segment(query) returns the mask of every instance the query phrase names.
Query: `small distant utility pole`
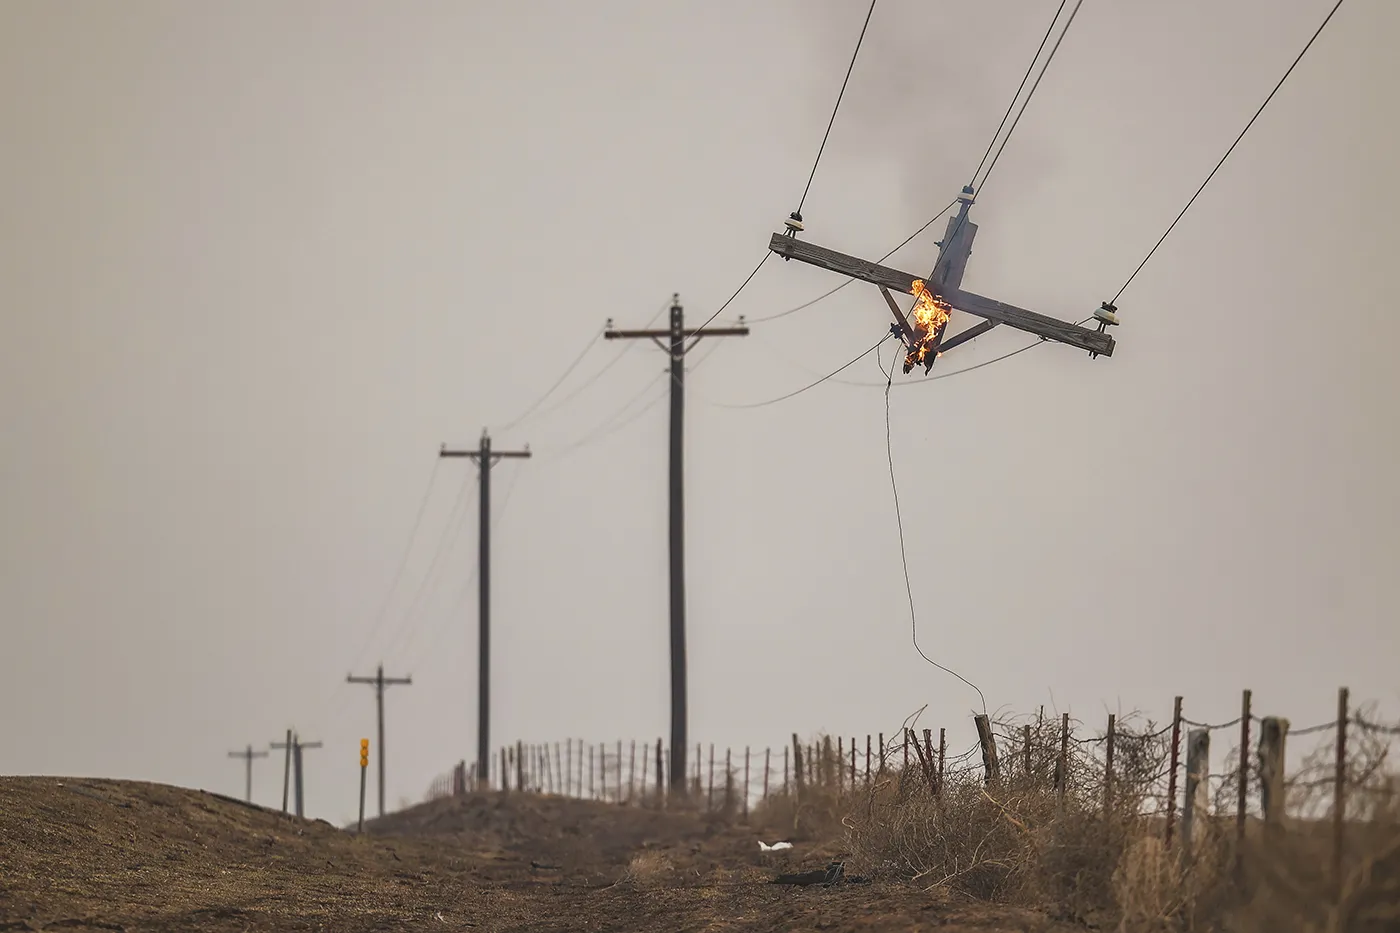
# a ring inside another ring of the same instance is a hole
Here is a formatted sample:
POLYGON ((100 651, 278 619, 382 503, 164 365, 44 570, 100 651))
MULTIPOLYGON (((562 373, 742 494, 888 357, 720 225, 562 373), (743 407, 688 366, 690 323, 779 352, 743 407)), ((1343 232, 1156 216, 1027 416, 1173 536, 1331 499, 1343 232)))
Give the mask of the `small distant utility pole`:
POLYGON ((707 327, 689 331, 685 329, 683 311, 677 295, 673 295, 669 328, 665 330, 613 330, 609 320, 604 339, 650 339, 670 355, 669 521, 670 639, 671 695, 671 765, 670 778, 672 789, 683 794, 685 789, 687 736, 687 709, 684 552, 683 443, 684 358, 703 337, 747 336, 750 329, 741 323, 738 327, 707 327))
MULTIPOLYGON (((290 765, 293 775, 295 806, 295 814, 299 817, 304 817, 304 794, 302 750, 320 748, 324 744, 320 741, 310 742, 302 742, 297 734, 293 731, 289 731, 290 740, 285 743, 271 743, 272 749, 280 749, 284 748, 288 749, 290 765)), ((284 812, 286 812, 286 792, 284 783, 284 812)))
POLYGON ((385 678, 382 664, 379 664, 376 675, 372 677, 359 677, 347 674, 347 682, 352 683, 369 684, 375 687, 377 711, 378 735, 378 805, 380 818, 385 815, 385 765, 384 690, 387 685, 412 685, 411 676, 400 678, 385 678))
POLYGON ((252 762, 254 758, 267 758, 270 752, 264 751, 255 752, 250 743, 244 751, 228 752, 228 757, 244 759, 246 765, 245 798, 247 802, 252 802, 252 762))
POLYGON ((490 656, 490 481, 491 469, 495 462, 504 458, 530 458, 528 446, 522 451, 493 450, 488 432, 483 429, 478 450, 452 450, 443 445, 440 450, 440 457, 469 458, 476 462, 480 471, 479 494, 479 568, 478 577, 479 599, 478 622, 479 631, 478 724, 478 750, 476 762, 478 787, 489 787, 490 744, 489 739, 490 656))

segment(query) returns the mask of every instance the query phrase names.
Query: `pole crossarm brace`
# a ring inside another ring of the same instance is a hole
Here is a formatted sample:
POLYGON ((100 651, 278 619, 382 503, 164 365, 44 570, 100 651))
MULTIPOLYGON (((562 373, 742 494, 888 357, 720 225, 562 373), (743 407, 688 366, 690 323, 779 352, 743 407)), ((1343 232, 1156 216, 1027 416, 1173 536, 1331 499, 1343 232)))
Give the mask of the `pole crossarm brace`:
MULTIPOLYGON (((1113 338, 1104 333, 956 288, 940 292, 936 281, 927 285, 935 294, 953 308, 985 319, 986 323, 978 334, 972 334, 976 326, 943 342, 940 349, 947 350, 999 324, 1100 355, 1111 356, 1115 345, 1113 338)), ((768 249, 786 259, 794 259, 907 295, 914 292, 913 283, 921 277, 799 240, 792 236, 774 233, 768 249)))

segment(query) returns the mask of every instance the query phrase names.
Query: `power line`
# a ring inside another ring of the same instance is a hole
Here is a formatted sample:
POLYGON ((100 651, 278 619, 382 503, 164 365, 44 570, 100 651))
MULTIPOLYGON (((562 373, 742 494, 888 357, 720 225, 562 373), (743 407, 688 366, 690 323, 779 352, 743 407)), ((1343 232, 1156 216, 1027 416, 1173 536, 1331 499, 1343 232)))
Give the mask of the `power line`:
POLYGON ((596 333, 590 337, 579 353, 554 383, 521 414, 511 421, 498 427, 499 431, 507 430, 516 426, 530 416, 548 397, 552 395, 582 361, 597 340, 602 334, 602 328, 596 333))
POLYGON ((796 212, 799 217, 819 164, 836 117, 867 29, 876 4, 876 0, 872 0, 838 96, 827 128, 823 137, 820 147, 796 212))
MULTIPOLYGON (((1083 1, 1078 0, 1058 38, 1051 50, 1035 81, 1022 104, 1021 108, 986 171, 980 184, 984 187, 1025 111, 1066 35, 1083 1)), ((976 183, 976 173, 972 180, 976 183)), ((1052 19, 1051 28, 1053 29, 1054 23, 1052 19)), ((1058 19, 1058 10, 1055 18, 1058 19)), ((1033 57, 1032 68, 1035 60, 1033 57)), ((1036 55, 1040 55, 1038 49, 1036 55)))
MULTIPOLYGON (((876 0, 872 0, 840 91, 829 122, 798 207, 793 214, 793 218, 800 221, 800 213, 806 197, 809 191, 839 108, 874 9, 876 0)), ((732 303, 754 277, 771 255, 771 251, 765 250, 763 257, 735 292, 697 330, 702 331, 732 303)))
POLYGON ((1124 284, 1115 295, 1110 304, 1115 303, 1155 253, 1216 174, 1274 97, 1320 35, 1345 0, 1337 0, 1325 18, 1234 141, 1187 203, 1124 284))
POLYGON ((388 609, 402 579, 419 533, 429 500, 434 489, 441 461, 434 457, 434 462, 422 497, 418 506, 412 528, 390 586, 376 613, 374 621, 365 641, 356 656, 356 665, 361 660, 364 653, 379 634, 388 614, 388 609))
POLYGON ((771 251, 765 251, 763 257, 735 291, 697 330, 701 332, 721 314, 743 290, 750 282, 772 254, 771 251))
MULTIPOLYGON (((603 375, 611 369, 634 345, 627 342, 605 365, 563 398, 541 411, 539 416, 544 417, 562 408, 593 384, 603 375)), ((649 327, 670 306, 668 302, 661 306, 645 326, 649 327)))
POLYGON ((892 374, 899 357, 896 353, 891 362, 887 376, 885 396, 885 417, 887 456, 892 491, 895 507, 902 566, 911 620, 911 639, 917 653, 926 661, 940 670, 951 675, 971 687, 978 693, 984 714, 986 714, 986 701, 981 689, 962 675, 930 658, 918 644, 917 619, 908 562, 895 469, 893 465, 889 390, 892 385, 892 374))
POLYGON ((1039 57, 1067 0, 1061 0, 1060 4, 1027 69, 998 127, 989 143, 982 159, 973 175, 974 182, 980 173, 1007 120, 1039 57))
POLYGON ((873 352, 894 334, 887 331, 877 342, 857 356, 830 373, 796 390, 778 397, 755 403, 735 404, 716 402, 710 403, 719 407, 740 409, 764 407, 789 399, 819 385, 853 365, 861 359, 873 352))
MULTIPOLYGON (((465 525, 467 516, 466 504, 466 492, 473 481, 464 477, 447 520, 444 525, 430 563, 401 619, 399 630, 385 654, 393 654, 398 648, 406 632, 414 626, 425 595, 438 577, 440 564, 445 554, 454 549, 465 525)), ((361 655, 351 667, 358 667, 364 660, 361 655)))
MULTIPOLYGON (((1066 1, 1062 0, 1056 14, 1043 37, 1009 106, 1006 113, 990 141, 986 151, 973 176, 974 184, 987 159, 987 155, 995 145, 1003 127, 1040 55, 1066 1)), ((1022 105, 1021 109, 987 170, 986 177, 981 181, 984 185, 1016 127, 1037 88, 1076 14, 1083 0, 1078 0, 1065 27, 1041 70, 1039 75, 1022 105)), ((826 293, 801 305, 773 315, 753 319, 754 323, 775 320, 805 309, 829 297, 852 282, 848 279, 826 293)), ((946 207, 877 262, 883 262, 921 234, 956 205, 959 199, 955 199, 946 207)), ((961 230, 961 223, 946 240, 951 241, 961 230)))
POLYGON ((616 424, 619 418, 646 395, 655 385, 666 377, 666 373, 658 373, 649 380, 619 408, 579 438, 560 448, 549 456, 548 462, 560 459, 575 451, 602 439, 650 408, 665 395, 664 391, 640 411, 634 413, 633 418, 624 419, 621 424, 616 424))

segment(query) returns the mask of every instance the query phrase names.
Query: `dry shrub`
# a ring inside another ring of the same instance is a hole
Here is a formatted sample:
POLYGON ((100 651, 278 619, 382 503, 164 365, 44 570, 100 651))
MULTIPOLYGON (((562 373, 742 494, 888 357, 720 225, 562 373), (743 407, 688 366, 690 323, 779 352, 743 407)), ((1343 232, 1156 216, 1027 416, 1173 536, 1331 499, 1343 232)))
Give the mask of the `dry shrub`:
MULTIPOLYGON (((1217 784, 1214 813, 1197 814, 1191 853, 1164 844, 1170 733, 1148 722, 1134 728, 1131 717, 1117 725, 1112 785, 1106 787, 1102 740, 1071 740, 1063 795, 1057 789, 1059 724, 997 722, 999 779, 987 782, 980 753, 963 754, 950 763, 940 795, 932 793, 928 774, 912 759, 907 773, 893 772, 849 798, 845 822, 854 868, 879 876, 898 878, 963 897, 1044 908, 1061 918, 1128 933, 1180 930, 1219 930, 1234 933, 1375 933, 1400 931, 1400 779, 1385 769, 1389 738, 1375 732, 1352 732, 1347 763, 1348 814, 1341 889, 1330 877, 1335 747, 1325 744, 1315 749, 1288 782, 1289 818, 1270 828, 1251 816, 1244 848, 1237 844, 1238 750, 1229 753, 1217 784)), ((1250 775, 1259 773, 1252 753, 1250 775)))
POLYGON ((633 857, 618 882, 643 887, 655 886, 675 871, 674 863, 663 853, 655 851, 645 851, 633 857))

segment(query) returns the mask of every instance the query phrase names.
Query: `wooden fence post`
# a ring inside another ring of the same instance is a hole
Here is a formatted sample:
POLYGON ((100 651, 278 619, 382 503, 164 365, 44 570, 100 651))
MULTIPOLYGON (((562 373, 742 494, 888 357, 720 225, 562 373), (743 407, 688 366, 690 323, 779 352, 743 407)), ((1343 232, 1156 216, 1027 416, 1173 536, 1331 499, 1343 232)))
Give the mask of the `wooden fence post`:
POLYGON ((711 743, 709 749, 708 776, 708 783, 706 804, 707 810, 712 810, 714 801, 714 744, 711 743))
POLYGON ((977 714, 974 719, 979 739, 984 766, 985 782, 991 785, 999 782, 1000 776, 995 737, 991 728, 989 717, 984 714, 977 714))
POLYGON ((1247 689, 1242 692, 1241 735, 1238 768, 1238 788, 1236 824, 1237 832, 1236 866, 1237 870, 1242 866, 1243 850, 1246 834, 1247 799, 1249 779, 1249 771, 1248 764, 1249 756, 1252 692, 1247 689))
MULTIPOLYGON (((922 773, 929 790, 931 797, 936 797, 936 783, 931 755, 926 754, 923 746, 911 728, 907 733, 906 739, 912 739, 912 743, 921 768, 922 773)), ((925 729, 925 737, 928 738, 929 730, 925 729)))
POLYGON ((659 737, 656 744, 656 757, 655 761, 658 808, 663 810, 666 805, 666 796, 668 792, 668 788, 664 778, 663 742, 659 737))
POLYGON ((1116 714, 1109 715, 1106 737, 1106 756, 1104 798, 1104 811, 1106 817, 1111 813, 1113 801, 1114 761, 1116 730, 1116 714))
POLYGON ((607 773, 607 765, 606 746, 603 742, 598 745, 599 759, 599 789, 598 800, 605 802, 607 799, 606 781, 607 773))
POLYGON ((765 750, 763 779, 763 800, 766 804, 769 794, 771 763, 771 747, 766 747, 765 750))
POLYGON ((619 739, 616 746, 617 753, 616 757, 617 765, 617 778, 615 784, 615 795, 619 803, 623 802, 623 790, 622 786, 623 768, 623 742, 619 739))
POLYGON ((938 770, 937 774, 938 780, 938 796, 942 798, 945 788, 946 735, 946 729, 940 726, 939 733, 938 770))
POLYGON ((785 795, 791 793, 790 782, 790 749, 785 745, 783 757, 783 791, 785 795))
MULTIPOLYGON (((576 787, 577 787, 577 794, 579 798, 584 798, 585 794, 584 773, 584 757, 585 743, 584 739, 580 738, 579 743, 578 775, 576 787)), ((590 748, 589 759, 589 772, 588 793, 591 794, 592 786, 592 780, 591 775, 592 767, 591 763, 592 757, 591 749, 590 748)))
POLYGON ((832 745, 830 735, 824 737, 821 747, 821 783, 828 786, 832 783, 831 778, 832 756, 832 745))
POLYGON ((794 789, 800 795, 804 785, 804 777, 801 744, 796 733, 793 733, 793 767, 794 789))
POLYGON ((850 764, 849 783, 852 793, 855 792, 857 784, 857 757, 856 737, 853 736, 850 745, 850 764))
POLYGON ((1068 751, 1070 730, 1069 725, 1069 713, 1062 713, 1061 724, 1061 739, 1056 768, 1056 790, 1060 799, 1063 800, 1067 792, 1068 778, 1067 774, 1068 762, 1068 751))
POLYGON ((886 769, 886 746, 884 732, 878 734, 879 747, 878 745, 879 765, 877 776, 883 779, 886 769))
MULTIPOLYGON (((635 740, 630 740, 629 751, 629 776, 627 794, 627 802, 630 804, 633 800, 636 789, 636 745, 635 740)), ((645 772, 645 763, 644 761, 643 776, 645 772)))
POLYGON ((865 781, 867 788, 871 785, 872 753, 871 736, 867 733, 866 752, 866 758, 865 781))
POLYGON ((1177 801, 1177 776, 1179 764, 1179 752, 1181 723, 1182 697, 1178 696, 1174 698, 1174 707, 1171 738, 1167 809, 1165 833, 1165 848, 1171 849, 1177 801))
POLYGON ((1195 843, 1193 839, 1197 816, 1205 817, 1209 811, 1209 765, 1210 731, 1206 729, 1193 729, 1188 733, 1185 787, 1182 816, 1181 837, 1183 853, 1188 857, 1194 854, 1195 843))
POLYGON ((1282 717, 1265 717, 1261 723, 1258 751, 1262 808, 1265 826, 1270 831, 1276 831, 1286 818, 1285 750, 1289 721, 1282 717))
POLYGON ((588 759, 588 795, 590 799, 596 799, 595 788, 595 749, 593 745, 589 744, 588 749, 589 754, 588 759))
POLYGON ((648 765, 648 760, 649 744, 644 743, 642 750, 642 765, 640 771, 640 783, 637 789, 636 799, 639 806, 645 807, 646 803, 646 792, 648 765))
POLYGON ((502 793, 506 793, 510 791, 509 780, 510 771, 509 764, 509 757, 507 748, 502 747, 500 751, 500 773, 499 775, 502 793))
POLYGON ((1331 859, 1331 878, 1337 898, 1341 897, 1345 821, 1347 794, 1347 729, 1349 715, 1349 689, 1343 686, 1338 695, 1336 757, 1334 781, 1333 835, 1331 859))
POLYGON ((573 796, 574 790, 572 753, 573 743, 571 737, 565 740, 564 758, 565 792, 565 796, 573 796))
POLYGON ((733 798, 734 788, 733 783, 732 750, 727 747, 725 753, 725 788, 724 811, 727 819, 731 815, 734 802, 733 798))
POLYGON ((525 759, 523 742, 517 740, 515 751, 515 761, 517 788, 523 792, 528 789, 525 780, 525 759))
POLYGON ((744 781, 743 788, 743 801, 742 806, 743 822, 747 825, 749 812, 749 801, 751 785, 750 782, 750 747, 746 745, 745 750, 744 781))
POLYGON ((835 766, 836 780, 838 795, 844 792, 844 774, 845 768, 844 737, 838 735, 837 744, 837 755, 835 761, 835 766))

